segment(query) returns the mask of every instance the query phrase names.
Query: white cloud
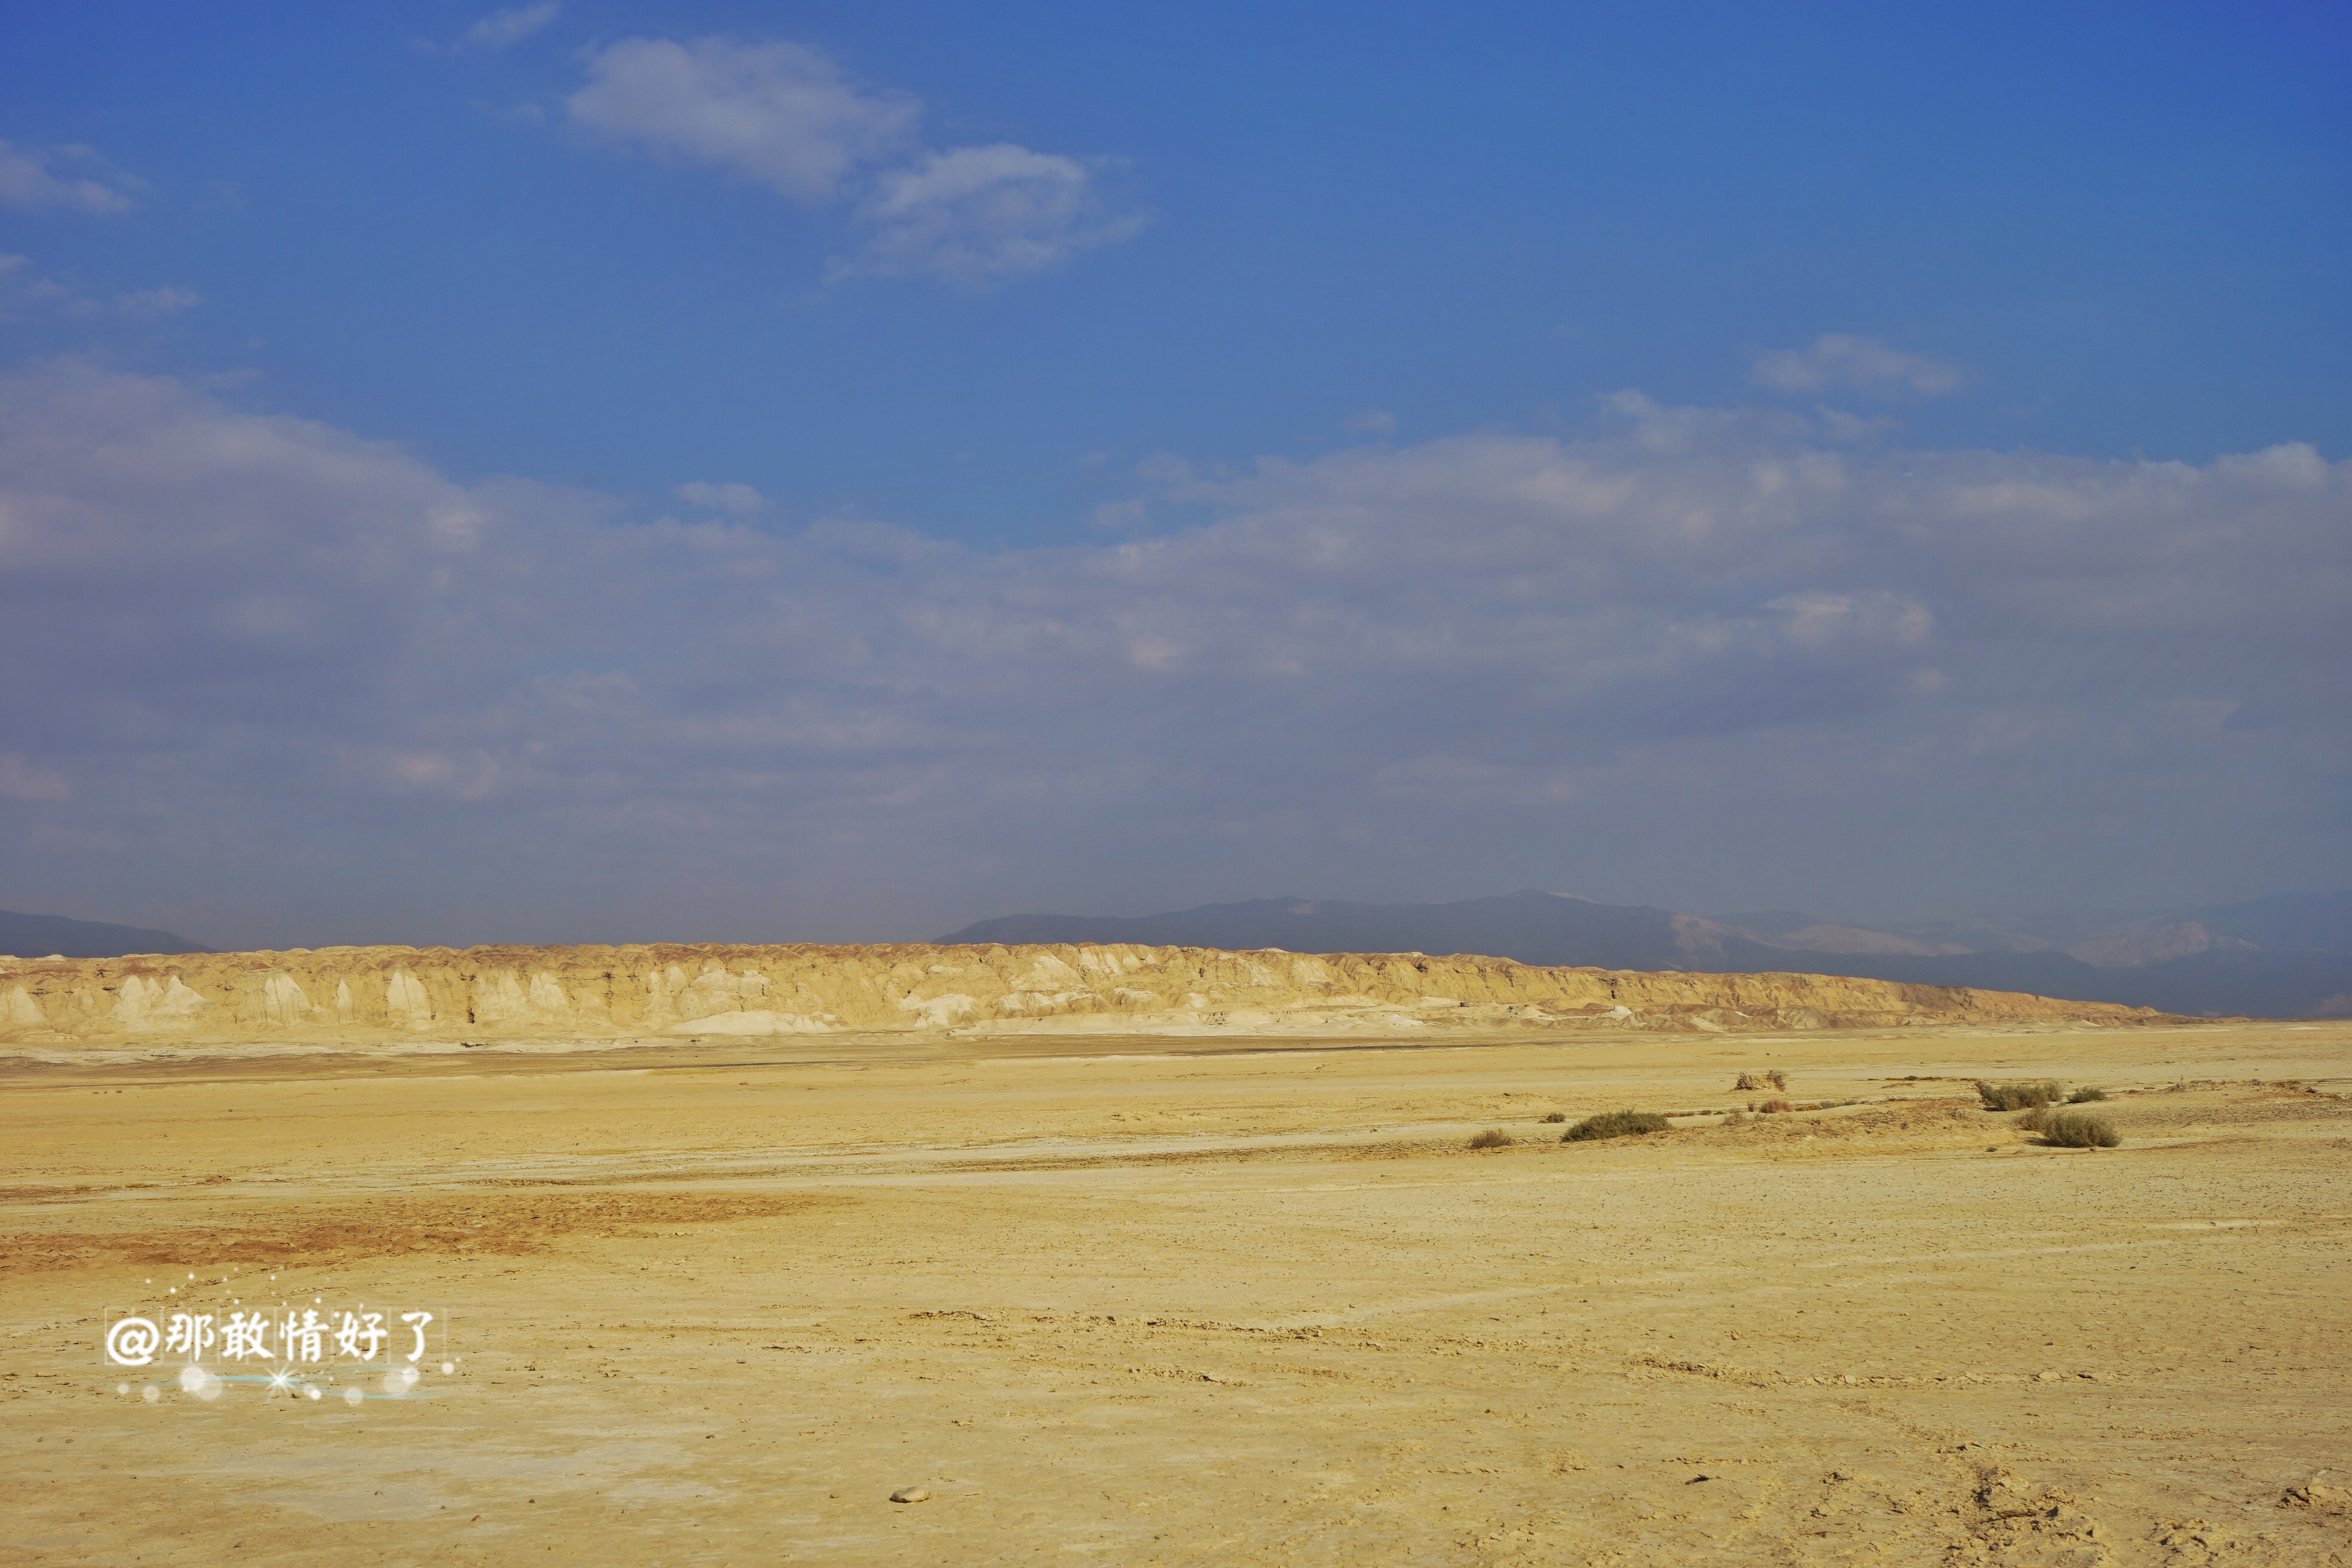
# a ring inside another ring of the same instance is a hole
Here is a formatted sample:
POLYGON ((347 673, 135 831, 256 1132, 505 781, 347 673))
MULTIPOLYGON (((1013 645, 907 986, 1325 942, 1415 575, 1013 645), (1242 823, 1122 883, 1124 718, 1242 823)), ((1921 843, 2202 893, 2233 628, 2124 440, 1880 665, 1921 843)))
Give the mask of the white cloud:
POLYGON ((591 935, 616 908, 709 931, 800 915, 804 934, 921 935, 1008 907, 1240 897, 1276 887, 1370 895, 1569 879, 1632 890, 1697 868, 1763 864, 1877 897, 2013 903, 2207 873, 2336 881, 2352 865, 2340 786, 2351 743, 2352 467, 2295 445, 2198 464, 1820 448, 1790 422, 1622 401, 1626 419, 1574 440, 1482 434, 1204 477, 1175 461, 1155 466, 1169 499, 1213 514, 1210 524, 1083 545, 982 552, 883 525, 835 521, 795 534, 733 521, 620 522, 608 500, 517 481, 460 486, 398 449, 302 420, 250 414, 174 383, 63 364, 0 378, 0 665, 5 789, 39 816, 37 842, 0 821, 13 862, 151 889, 168 882, 281 906, 301 851, 325 857, 319 898, 373 910, 407 864, 432 907, 486 910, 466 936, 591 935))
POLYGON ((886 275, 927 274, 969 287, 1049 268, 1079 251, 1118 242, 1138 234, 1147 220, 1139 215, 1107 212, 1095 182, 1099 164, 1001 143, 929 153, 908 167, 883 173, 859 216, 868 230, 865 257, 838 269, 886 275))
POLYGON ((107 302, 78 289, 33 272, 27 257, 0 253, 0 321, 51 312, 85 321, 112 315, 132 320, 154 320, 202 303, 202 298, 193 291, 167 287, 123 293, 107 302))
POLYGON ((202 297, 191 290, 169 287, 163 287, 119 295, 114 301, 114 308, 123 315, 137 317, 157 317, 172 314, 202 303, 202 297))
POLYGON ((58 207, 95 214, 128 213, 134 206, 133 193, 144 188, 142 184, 114 168, 88 147, 78 144, 45 147, 0 140, 0 204, 33 208, 58 207))
POLYGON ((1917 646, 1933 632, 1933 614, 1913 595, 1874 590, 1859 593, 1836 593, 1809 590, 1770 600, 1766 607, 1781 611, 1789 617, 1789 636, 1797 643, 1816 648, 1842 639, 1856 639, 1888 648, 1917 646))
POLYGON ((904 149, 912 142, 920 106, 906 94, 864 90, 849 82, 836 65, 819 51, 789 42, 751 45, 714 37, 690 41, 633 37, 608 46, 589 58, 589 81, 568 100, 573 121, 599 132, 730 170, 805 203, 831 198, 854 170, 904 149))
POLYGON ((719 483, 692 481, 677 487, 677 495, 690 504, 706 510, 749 516, 761 511, 766 504, 764 497, 753 487, 738 482, 719 483))
POLYGON ((1092 527, 1109 532, 1138 532, 1149 525, 1149 505, 1144 499, 1129 498, 1099 504, 1094 509, 1089 519, 1092 527))
POLYGON ((13 254, 0 254, 0 319, 22 316, 27 312, 53 309, 71 309, 79 296, 63 285, 32 272, 28 257, 13 254))
POLYGON ((63 800, 70 797, 71 791, 66 780, 55 771, 37 765, 19 754, 0 752, 0 797, 28 801, 40 800, 63 800))
POLYGON ((600 133, 730 171, 806 204, 853 196, 861 249, 833 263, 830 276, 929 277, 971 289, 1049 268, 1076 254, 1130 238, 1148 223, 1142 214, 1109 210, 1098 179, 1111 161, 1041 153, 1009 142, 938 150, 919 146, 920 102, 908 94, 857 87, 825 54, 794 43, 746 44, 718 37, 688 41, 635 37, 610 45, 589 58, 589 81, 568 100, 573 122, 600 133))
POLYGON ((1906 392, 1923 396, 1936 396, 1957 391, 1967 379, 1955 366, 1895 349, 1879 339, 1826 332, 1807 348, 1759 353, 1753 362, 1752 374, 1757 384, 1783 391, 1807 391, 1839 385, 1870 393, 1906 392))
POLYGON ((478 49, 493 50, 507 47, 543 29, 557 18, 562 11, 561 0, 542 0, 539 3, 506 8, 488 13, 467 29, 461 39, 463 47, 478 49))

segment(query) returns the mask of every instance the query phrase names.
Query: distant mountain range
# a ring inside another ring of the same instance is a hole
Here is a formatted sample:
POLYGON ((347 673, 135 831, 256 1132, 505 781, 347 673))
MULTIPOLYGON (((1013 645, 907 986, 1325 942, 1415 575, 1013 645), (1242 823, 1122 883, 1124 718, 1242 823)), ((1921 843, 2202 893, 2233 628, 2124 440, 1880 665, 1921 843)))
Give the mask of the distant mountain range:
MULTIPOLYGON (((1504 956, 1529 963, 1708 973, 1804 972, 2028 993, 2072 1000, 2114 1002, 2193 1016, 2290 1017, 2352 1016, 2352 892, 2277 895, 2243 903, 2183 908, 2151 915, 2093 910, 1886 928, 1834 922, 1786 910, 1706 916, 1528 890, 1450 903, 1393 904, 1272 898, 1134 918, 1030 914, 981 921, 939 940, 952 943, 1117 942, 1318 952, 1411 952, 1504 956)), ((171 931, 0 910, 0 953, 83 958, 211 952, 171 931)))
POLYGON ((982 921, 939 940, 953 943, 1117 942, 1319 952, 1411 952, 1510 957, 1528 963, 1721 973, 1797 971, 2030 993, 2065 999, 2116 1002, 2194 1016, 2307 1016, 2352 1015, 2352 893, 2277 895, 2244 903, 2186 908, 2136 919, 2096 910, 1882 929, 1828 921, 1795 911, 1759 911, 1708 917, 1531 890, 1442 904, 1377 904, 1294 899, 1260 900, 1134 918, 1034 914, 982 921))
POLYGON ((72 958, 114 957, 131 953, 204 953, 211 951, 168 931, 46 915, 27 914, 0 910, 0 953, 34 958, 56 955, 72 958))

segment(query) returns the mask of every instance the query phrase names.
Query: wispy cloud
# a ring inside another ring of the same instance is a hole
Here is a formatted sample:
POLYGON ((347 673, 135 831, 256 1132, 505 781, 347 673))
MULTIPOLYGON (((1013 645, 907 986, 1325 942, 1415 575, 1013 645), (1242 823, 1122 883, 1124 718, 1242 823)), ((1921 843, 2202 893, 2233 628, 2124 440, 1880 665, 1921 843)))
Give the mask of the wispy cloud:
POLYGON ((201 297, 191 290, 164 287, 118 294, 110 300, 95 297, 79 289, 35 273, 26 256, 0 253, 0 318, 21 318, 51 313, 84 320, 111 316, 132 320, 155 320, 203 303, 201 297))
POLYGON ((144 190, 144 184, 117 169, 86 145, 73 144, 46 147, 0 140, 0 203, 27 208, 60 208, 100 215, 124 214, 134 208, 135 195, 144 190))
POLYGON ((1479 433, 1203 477, 1169 461, 1150 499, 1212 522, 1139 536, 1121 510, 1092 544, 981 552, 882 524, 835 521, 797 533, 739 521, 727 484, 692 490, 703 520, 619 523, 613 501, 513 479, 460 485, 400 449, 306 421, 247 413, 182 384, 68 363, 0 379, 0 667, 46 672, 0 689, 13 822, 47 823, 45 843, 120 844, 76 875, 185 878, 280 899, 291 824, 352 868, 421 852, 440 900, 497 913, 485 936, 597 931, 582 889, 622 889, 646 921, 881 921, 908 936, 1038 900, 1102 897, 1106 858, 1132 897, 1192 902, 1294 883, 1412 893, 1355 876, 1372 844, 1384 877, 1440 866, 1447 887, 1576 875, 1630 889, 1688 863, 1823 867, 1864 902, 1931 882, 1951 900, 2031 900, 2094 880, 2122 897, 2280 859, 2280 871, 2347 864, 2341 759, 2351 750, 2351 467, 2294 444, 2198 464, 1827 447, 1790 420, 1619 399, 1616 416, 1574 439, 1479 433))
POLYGON ((23 801, 63 800, 70 797, 71 792, 67 781, 54 771, 36 765, 19 754, 0 752, 0 796, 23 801))
POLYGON ((152 318, 173 314, 203 303, 202 297, 191 290, 168 286, 121 294, 114 300, 114 309, 126 316, 152 318))
POLYGON ((1906 393, 1927 397, 1952 393, 1965 384, 1966 376, 1955 366, 1894 348, 1881 340, 1840 333, 1825 333, 1805 349, 1761 353, 1753 359, 1752 374, 1757 384, 1782 391, 1815 391, 1837 385, 1873 394, 1906 393))
POLYGON ((714 483, 707 481, 690 481, 677 487, 676 495, 689 504, 707 510, 725 512, 737 515, 753 515, 762 510, 766 504, 765 499, 754 487, 738 482, 714 483))
POLYGON ((1142 215, 1109 209, 1099 182, 1110 161, 1041 153, 1010 142, 939 150, 920 144, 921 103, 911 95, 857 84, 823 52, 796 43, 633 37, 608 46, 589 57, 587 82, 567 100, 574 124, 664 155, 719 167, 809 205, 845 199, 861 243, 858 251, 834 263, 832 276, 927 276, 967 287, 979 287, 1053 267, 1080 251, 1118 243, 1145 226, 1142 215))
POLYGON ((804 203, 832 198, 852 171, 909 147, 921 110, 908 95, 867 90, 850 82, 835 64, 818 51, 793 43, 743 44, 716 37, 690 41, 635 37, 611 44, 589 58, 588 82, 568 100, 572 120, 586 128, 654 150, 722 167, 804 203))
POLYGON ((539 32, 557 19, 562 10, 561 0, 541 0, 541 3, 510 7, 490 12, 473 24, 461 37, 462 47, 478 50, 495 50, 507 47, 539 32))
POLYGON ((1001 143, 926 153, 913 165, 883 173, 858 216, 869 232, 864 257, 837 269, 886 275, 927 274, 964 285, 980 285, 1050 268, 1078 252, 1127 240, 1146 226, 1142 215, 1107 212, 1094 176, 1102 164, 1001 143))

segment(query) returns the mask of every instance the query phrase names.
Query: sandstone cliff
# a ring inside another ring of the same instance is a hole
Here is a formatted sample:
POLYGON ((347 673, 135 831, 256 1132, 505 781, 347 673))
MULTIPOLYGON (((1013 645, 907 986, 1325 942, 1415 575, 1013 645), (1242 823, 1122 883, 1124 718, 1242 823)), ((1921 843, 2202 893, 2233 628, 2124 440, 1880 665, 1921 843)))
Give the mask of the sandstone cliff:
POLYGON ((1303 954, 1121 945, 655 946, 362 948, 82 960, 0 958, 0 1041, 23 1046, 155 1042, 336 1044, 614 1040, 889 1031, 1172 1033, 1418 1032, 1455 1027, 1743 1029, 2075 1020, 2103 1024, 2149 1023, 2162 1016, 2146 1010, 2000 993, 1791 973, 1723 975, 1538 967, 1496 958, 1303 954))

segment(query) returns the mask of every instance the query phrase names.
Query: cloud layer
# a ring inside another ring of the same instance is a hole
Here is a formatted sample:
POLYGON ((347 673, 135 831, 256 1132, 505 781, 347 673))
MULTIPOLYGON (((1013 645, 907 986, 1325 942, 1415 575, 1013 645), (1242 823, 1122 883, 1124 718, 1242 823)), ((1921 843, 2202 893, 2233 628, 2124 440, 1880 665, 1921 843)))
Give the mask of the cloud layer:
POLYGON ((553 22, 561 13, 561 0, 540 0, 536 3, 500 9, 485 15, 467 29, 461 39, 462 47, 480 50, 495 50, 507 47, 541 31, 553 22))
POLYGON ((1752 364, 1755 384, 1781 391, 1811 391, 1840 387, 1882 395, 1910 395, 1932 398, 1959 390, 1968 379, 1957 367, 1894 348, 1881 340, 1842 333, 1824 333, 1804 350, 1785 350, 1758 354, 1752 364))
POLYGON ((1105 163, 1034 152, 1010 142, 927 151, 919 142, 920 102, 908 94, 864 88, 819 50, 790 42, 746 43, 718 37, 688 41, 634 37, 607 46, 590 56, 587 82, 567 100, 572 122, 597 134, 639 145, 655 153, 721 168, 805 205, 854 195, 864 247, 834 265, 834 275, 928 275, 964 286, 980 286, 1052 267, 1076 253, 1129 237, 1143 226, 1140 216, 1108 211, 1097 178, 1105 163))
MULTIPOLYGON (((1844 455, 1788 416, 1662 407, 1628 396, 1581 439, 1483 434, 1165 480, 1143 493, 1216 521, 1097 545, 984 554, 879 524, 630 520, 604 500, 513 479, 460 486, 400 450, 308 422, 235 409, 177 383, 68 363, 0 380, 0 658, 46 676, 1 693, 0 836, 10 885, 32 890, 174 889, 119 915, 174 912, 214 941, 925 934, 1012 908, 1145 909, 1261 893, 1430 897, 1530 884, 1726 907, 1767 893, 1898 909, 2191 897, 2255 880, 2346 878, 2352 469, 2292 444, 2200 466, 1957 452, 1844 455), (264 896, 302 929, 238 927, 230 910, 264 896)), ((698 507, 747 511, 751 498, 707 482, 685 489, 698 507)))
POLYGON ((131 211, 141 183, 115 169, 89 147, 79 144, 47 147, 0 140, 0 205, 36 209, 50 207, 106 216, 131 211))

